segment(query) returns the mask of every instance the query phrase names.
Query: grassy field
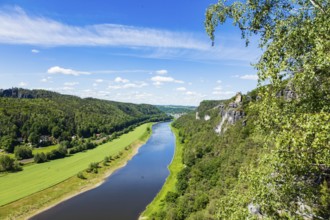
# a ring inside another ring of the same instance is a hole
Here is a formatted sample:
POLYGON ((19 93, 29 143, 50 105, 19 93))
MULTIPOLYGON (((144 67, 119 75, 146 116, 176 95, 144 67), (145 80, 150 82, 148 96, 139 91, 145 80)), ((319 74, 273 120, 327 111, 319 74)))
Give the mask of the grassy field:
MULTIPOLYGON (((55 145, 53 145, 45 147, 37 148, 33 148, 32 153, 33 155, 37 153, 47 153, 53 150, 58 148, 59 145, 57 144, 55 145)), ((16 158, 15 157, 14 153, 8 153, 0 152, 0 155, 6 155, 12 158, 16 158)))
POLYGON ((35 155, 37 153, 47 153, 58 148, 59 146, 59 144, 55 144, 57 145, 46 146, 48 147, 34 148, 32 151, 33 155, 35 155))
POLYGON ((141 219, 145 219, 150 218, 151 214, 156 212, 163 206, 163 202, 162 202, 165 198, 166 195, 168 191, 176 192, 175 185, 177 181, 176 176, 178 172, 182 170, 183 166, 182 159, 183 146, 180 141, 179 139, 178 130, 172 127, 172 131, 173 131, 176 137, 176 145, 174 157, 169 167, 170 174, 167 179, 165 183, 160 191, 154 199, 147 207, 145 211, 141 214, 141 219))
POLYGON ((91 162, 98 162, 103 160, 105 156, 114 155, 118 154, 121 151, 127 146, 131 144, 136 140, 140 139, 145 136, 146 130, 151 124, 145 124, 138 127, 133 131, 127 134, 122 135, 121 137, 110 142, 99 146, 94 149, 61 159, 56 160, 40 164, 35 164, 25 167, 23 172, 11 173, 0 177, 0 206, 7 204, 53 186, 75 175, 80 171, 85 170, 91 162))

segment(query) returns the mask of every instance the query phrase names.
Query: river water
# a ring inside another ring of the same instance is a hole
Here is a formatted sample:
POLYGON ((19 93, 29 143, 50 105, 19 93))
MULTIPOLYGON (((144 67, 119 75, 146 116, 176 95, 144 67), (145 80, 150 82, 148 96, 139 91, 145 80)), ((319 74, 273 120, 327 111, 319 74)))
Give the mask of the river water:
POLYGON ((100 186, 63 202, 56 206, 32 218, 34 220, 74 220, 93 219, 97 220, 101 219, 114 220, 131 220, 138 219, 140 214, 153 199, 159 191, 164 183, 169 173, 167 167, 170 163, 174 153, 175 143, 175 139, 168 122, 164 122, 153 125, 153 132, 147 143, 140 148, 138 153, 128 162, 126 166, 116 171, 100 186))

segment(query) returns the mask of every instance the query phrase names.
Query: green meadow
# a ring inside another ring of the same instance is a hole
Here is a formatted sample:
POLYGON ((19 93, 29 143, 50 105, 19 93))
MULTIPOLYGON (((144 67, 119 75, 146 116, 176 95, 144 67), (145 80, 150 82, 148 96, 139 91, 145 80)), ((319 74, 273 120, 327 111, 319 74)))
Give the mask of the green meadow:
POLYGON ((177 191, 175 186, 177 181, 176 177, 179 172, 183 169, 182 157, 183 149, 183 145, 179 139, 178 130, 172 126, 172 130, 175 135, 176 139, 175 152, 173 159, 170 165, 169 164, 169 169, 170 173, 165 182, 161 190, 160 191, 151 203, 147 206, 146 210, 142 213, 141 217, 143 218, 147 218, 149 219, 153 213, 157 212, 164 205, 163 201, 165 200, 166 196, 169 191, 173 192, 177 191))
POLYGON ((151 122, 138 127, 133 131, 123 135, 117 139, 105 144, 101 145, 94 149, 83 152, 64 158, 40 164, 35 164, 24 167, 23 171, 15 173, 9 173, 0 177, 0 206, 10 203, 55 185, 75 175, 79 172, 85 170, 91 162, 99 162, 103 160, 105 156, 115 155, 137 140, 143 138, 145 135, 147 128, 151 126, 151 122))

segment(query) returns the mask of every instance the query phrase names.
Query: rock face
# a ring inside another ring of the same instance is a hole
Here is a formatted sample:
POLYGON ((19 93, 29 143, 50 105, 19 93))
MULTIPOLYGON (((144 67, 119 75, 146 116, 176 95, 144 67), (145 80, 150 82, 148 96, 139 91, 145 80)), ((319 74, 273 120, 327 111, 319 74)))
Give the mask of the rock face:
POLYGON ((297 97, 297 96, 294 89, 293 85, 291 83, 287 83, 289 84, 283 89, 278 92, 277 91, 276 97, 278 98, 282 97, 285 99, 283 100, 289 101, 293 99, 296 99, 297 97))
POLYGON ((207 121, 211 119, 212 118, 208 115, 205 115, 204 118, 205 121, 207 121))
MULTIPOLYGON (((219 109, 219 114, 220 114, 222 118, 221 120, 214 130, 215 130, 216 133, 220 134, 226 130, 226 125, 230 125, 234 124, 238 121, 245 117, 245 112, 242 110, 238 109, 242 104, 242 97, 241 93, 237 93, 235 100, 235 102, 232 102, 228 104, 228 107, 227 107, 223 104, 217 106, 219 109)), ((246 124, 246 120, 242 122, 244 127, 245 123, 246 124)))
POLYGON ((241 92, 238 92, 236 95, 235 99, 235 103, 241 103, 242 101, 242 96, 241 92))
POLYGON ((199 113, 200 112, 196 112, 196 120, 200 120, 199 113))

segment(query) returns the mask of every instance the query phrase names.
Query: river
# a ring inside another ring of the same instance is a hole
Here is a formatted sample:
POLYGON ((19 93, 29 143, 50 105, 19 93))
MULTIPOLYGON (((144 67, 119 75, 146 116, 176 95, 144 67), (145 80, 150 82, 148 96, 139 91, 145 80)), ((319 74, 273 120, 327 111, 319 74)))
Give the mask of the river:
POLYGON ((32 218, 34 220, 65 220, 74 219, 85 220, 95 219, 99 220, 103 219, 112 220, 133 220, 138 218, 140 214, 153 199, 162 187, 169 173, 167 168, 171 161, 174 154, 175 143, 175 139, 168 122, 164 122, 153 125, 152 130, 153 132, 149 140, 140 148, 138 153, 129 161, 126 166, 113 173, 103 184, 96 188, 76 196, 32 218))

